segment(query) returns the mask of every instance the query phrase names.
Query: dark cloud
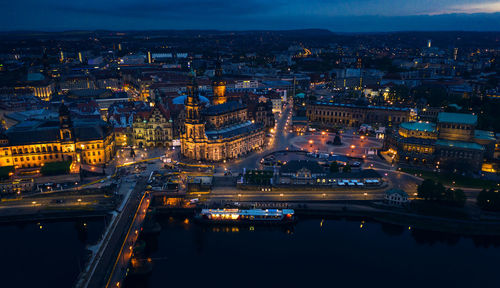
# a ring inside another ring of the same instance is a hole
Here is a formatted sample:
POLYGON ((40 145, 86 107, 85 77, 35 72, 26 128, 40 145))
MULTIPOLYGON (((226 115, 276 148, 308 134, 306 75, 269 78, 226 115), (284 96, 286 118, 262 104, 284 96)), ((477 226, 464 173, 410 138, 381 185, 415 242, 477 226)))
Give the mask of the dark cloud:
POLYGON ((148 0, 144 1, 139 1, 119 2, 112 5, 88 5, 71 2, 53 3, 50 5, 56 10, 68 13, 81 13, 102 16, 112 16, 137 18, 150 17, 160 17, 189 18, 194 22, 197 18, 226 17, 230 18, 263 14, 276 8, 276 5, 287 1, 255 1, 250 0, 246 1, 208 0, 204 1, 196 0, 166 0, 162 1, 154 0, 148 0))
POLYGON ((17 0, 0 2, 0 9, 5 12, 0 19, 0 30, 47 30, 92 29, 213 29, 234 30, 269 29, 325 28, 334 31, 349 32, 364 31, 431 30, 500 30, 500 13, 466 14, 446 14, 450 11, 461 11, 483 7, 497 7, 491 2, 500 0, 414 0, 410 1, 394 0, 239 0, 120 0, 113 1, 105 0, 17 0))

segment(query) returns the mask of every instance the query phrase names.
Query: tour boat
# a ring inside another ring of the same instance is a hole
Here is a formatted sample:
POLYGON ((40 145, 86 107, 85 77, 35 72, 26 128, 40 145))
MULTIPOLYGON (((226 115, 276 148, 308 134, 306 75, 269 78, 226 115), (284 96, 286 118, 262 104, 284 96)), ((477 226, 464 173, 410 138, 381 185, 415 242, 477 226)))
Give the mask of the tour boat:
POLYGON ((201 222, 206 223, 212 223, 219 224, 232 223, 236 224, 240 223, 255 224, 272 224, 293 223, 296 219, 294 214, 294 210, 290 209, 202 209, 200 213, 197 214, 195 218, 201 222))

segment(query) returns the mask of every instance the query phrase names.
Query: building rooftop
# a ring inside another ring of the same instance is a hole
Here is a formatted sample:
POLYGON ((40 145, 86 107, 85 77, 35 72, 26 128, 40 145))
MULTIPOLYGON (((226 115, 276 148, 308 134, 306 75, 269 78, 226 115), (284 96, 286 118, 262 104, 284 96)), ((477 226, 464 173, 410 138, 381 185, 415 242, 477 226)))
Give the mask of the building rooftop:
POLYGON ((436 145, 438 146, 453 147, 465 149, 478 150, 484 150, 484 147, 476 143, 472 142, 456 141, 440 139, 436 141, 436 145))
POLYGON ((440 112, 438 115, 438 122, 443 123, 453 123, 471 125, 476 125, 477 123, 477 116, 475 115, 462 113, 458 113, 440 112))
POLYGON ((327 101, 323 100, 324 101, 316 101, 315 104, 318 105, 328 106, 345 107, 357 108, 366 109, 377 109, 382 110, 401 111, 409 111, 413 110, 411 108, 401 107, 384 106, 364 105, 360 105, 345 103, 339 103, 327 101))
POLYGON ((291 160, 281 167, 280 172, 283 173, 295 173, 303 168, 304 168, 315 174, 322 173, 326 173, 324 168, 315 161, 305 160, 291 160))
POLYGON ((408 194, 404 191, 400 189, 391 189, 387 191, 386 190, 386 195, 398 194, 404 197, 408 197, 408 194))
MULTIPOLYGON (((182 96, 175 97, 172 101, 173 104, 178 105, 184 105, 185 101, 186 101, 187 95, 180 95, 182 96)), ((205 97, 200 95, 199 98, 200 98, 200 102, 205 103, 209 103, 209 100, 205 97)))
POLYGON ((353 171, 354 172, 339 172, 333 173, 329 172, 327 173, 327 177, 331 178, 344 179, 359 179, 374 178, 376 179, 381 178, 381 175, 376 171, 372 169, 365 169, 357 172, 353 171))
POLYGON ((263 126, 260 124, 255 124, 249 121, 238 124, 229 126, 221 129, 215 130, 210 130, 205 132, 209 140, 229 138, 236 136, 260 130, 263 126))
POLYGON ((211 106, 203 110, 202 113, 203 115, 212 116, 223 114, 239 110, 246 108, 246 105, 243 104, 235 101, 229 101, 227 102, 222 104, 216 105, 211 106))
POLYGON ((490 131, 480 130, 475 130, 475 133, 474 138, 478 139, 487 140, 495 141, 496 139, 494 132, 490 131))
MULTIPOLYGON (((39 143, 54 142, 60 141, 60 126, 59 121, 51 120, 46 121, 40 120, 28 120, 13 126, 6 131, 6 134, 9 140, 9 145, 26 145, 39 143)), ((112 128, 105 122, 101 120, 85 119, 75 119, 73 123, 74 137, 76 141, 86 141, 102 139, 112 131, 112 128)))
POLYGON ((422 122, 405 122, 400 124, 400 127, 409 130, 419 131, 428 132, 436 132, 436 126, 434 123, 422 122))

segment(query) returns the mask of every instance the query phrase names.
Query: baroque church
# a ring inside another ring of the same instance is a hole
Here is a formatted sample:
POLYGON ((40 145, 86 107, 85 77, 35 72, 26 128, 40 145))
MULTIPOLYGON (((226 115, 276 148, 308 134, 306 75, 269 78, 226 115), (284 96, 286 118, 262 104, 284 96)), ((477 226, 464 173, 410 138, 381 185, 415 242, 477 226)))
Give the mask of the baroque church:
POLYGON ((191 73, 192 81, 188 86, 184 109, 185 109, 185 117, 183 130, 181 133, 181 154, 190 159, 204 161, 220 161, 238 158, 255 149, 258 149, 264 145, 265 141, 265 131, 263 125, 249 119, 247 106, 237 101, 228 101, 225 94, 226 84, 222 77, 222 70, 219 60, 216 67, 215 75, 212 82, 213 96, 211 103, 208 107, 202 105, 194 72, 191 73))

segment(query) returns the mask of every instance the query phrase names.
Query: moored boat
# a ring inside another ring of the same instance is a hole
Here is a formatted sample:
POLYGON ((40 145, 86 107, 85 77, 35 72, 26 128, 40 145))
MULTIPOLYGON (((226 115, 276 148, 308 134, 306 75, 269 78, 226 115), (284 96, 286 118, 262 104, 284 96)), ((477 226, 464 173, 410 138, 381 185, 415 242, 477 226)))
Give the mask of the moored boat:
POLYGON ((202 209, 195 217, 196 220, 203 223, 224 224, 287 224, 294 223, 296 220, 295 214, 293 209, 202 209))

